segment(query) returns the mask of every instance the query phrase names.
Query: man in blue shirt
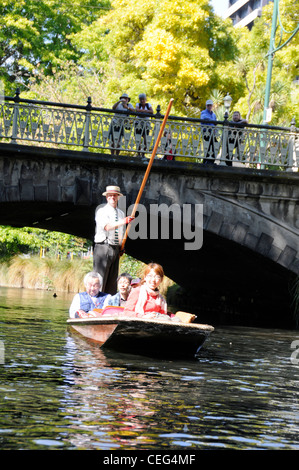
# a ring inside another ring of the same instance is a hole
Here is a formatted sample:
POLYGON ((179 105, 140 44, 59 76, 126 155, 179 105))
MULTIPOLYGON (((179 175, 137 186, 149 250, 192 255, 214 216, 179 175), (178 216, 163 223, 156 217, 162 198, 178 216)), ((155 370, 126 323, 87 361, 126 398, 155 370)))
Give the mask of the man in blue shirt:
MULTIPOLYGON (((216 124, 212 123, 207 125, 209 127, 204 127, 203 130, 204 141, 207 143, 204 146, 204 151, 205 157, 203 160, 203 164, 213 164, 215 159, 215 155, 214 142, 216 140, 215 135, 212 128, 216 124)), ((213 104, 213 100, 206 100, 206 109, 201 112, 201 119, 211 121, 216 121, 216 115, 212 110, 213 104)))

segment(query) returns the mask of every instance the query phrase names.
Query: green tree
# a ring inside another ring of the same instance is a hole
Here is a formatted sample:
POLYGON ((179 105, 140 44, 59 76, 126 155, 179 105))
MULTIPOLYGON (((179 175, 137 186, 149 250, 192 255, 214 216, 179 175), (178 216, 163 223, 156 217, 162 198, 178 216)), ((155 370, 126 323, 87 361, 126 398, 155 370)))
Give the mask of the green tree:
POLYGON ((26 254, 39 254, 41 248, 45 249, 49 256, 55 257, 59 252, 64 258, 69 250, 76 254, 82 251, 86 251, 91 246, 91 242, 81 238, 58 232, 53 232, 41 229, 27 227, 21 228, 17 228, 6 226, 0 226, 0 256, 10 257, 15 254, 21 253, 26 254))
POLYGON ((108 0, 50 0, 0 0, 0 79, 5 83, 5 93, 9 94, 16 89, 16 84, 21 85, 27 82, 34 69, 39 65, 47 75, 52 75, 55 69, 61 67, 66 60, 77 60, 80 54, 69 38, 70 34, 80 31, 84 25, 89 25, 105 11, 111 5, 108 0))
POLYGON ((92 105, 96 107, 104 107, 106 98, 105 91, 105 83, 99 71, 95 69, 91 70, 87 70, 77 65, 72 61, 67 61, 52 75, 46 75, 41 67, 34 71, 30 79, 26 85, 26 92, 22 93, 22 97, 39 100, 51 101, 63 103, 69 103, 82 105, 86 105, 88 96, 92 98, 92 105))
POLYGON ((38 240, 35 235, 32 231, 22 230, 16 228, 5 226, 0 226, 0 256, 9 256, 21 252, 27 253, 29 249, 36 249, 38 246, 38 240))
MULTIPOLYGON (((208 0, 166 0, 162 3, 154 0, 103 0, 99 3, 95 0, 45 0, 41 2, 34 0, 0 0, 0 76, 6 80, 6 94, 15 89, 17 83, 28 89, 26 97, 84 104, 90 95, 94 106, 111 107, 123 91, 129 93, 134 104, 140 92, 146 92, 155 109, 158 104, 165 110, 170 98, 175 98, 171 114, 198 116, 207 98, 212 98, 216 90, 220 97, 229 92, 233 99, 233 109, 237 109, 253 123, 262 122, 267 66, 273 6, 273 2, 263 9, 262 17, 257 19, 251 31, 246 28, 233 28, 230 18, 225 21, 214 14, 208 0)), ((293 117, 299 122, 299 93, 294 81, 298 73, 298 49, 299 33, 287 45, 276 52, 274 58, 270 102, 273 112, 272 124, 289 125, 293 117)), ((298 25, 297 0, 279 0, 279 20, 276 36, 276 45, 283 44, 298 25)), ((221 119, 223 112, 220 104, 217 111, 221 119)))
POLYGON ((140 92, 146 92, 154 106, 161 104, 164 110, 170 98, 174 98, 173 113, 193 114, 197 108, 202 108, 211 89, 221 86, 222 77, 217 71, 217 64, 224 64, 234 59, 235 45, 235 32, 229 20, 225 22, 214 15, 208 0, 165 0, 161 3, 154 0, 111 0, 113 9, 78 33, 71 36, 74 44, 86 52, 79 61, 86 70, 94 68, 105 72, 104 78, 106 86, 106 100, 111 103, 118 98, 120 91, 126 91, 136 100, 140 92))
MULTIPOLYGON (((235 109, 239 108, 243 115, 247 117, 251 123, 261 123, 263 119, 263 112, 267 71, 268 53, 269 49, 273 9, 273 2, 271 2, 262 10, 262 16, 256 20, 251 31, 244 28, 237 28, 239 35, 238 41, 239 53, 231 69, 230 74, 236 73, 241 77, 245 84, 244 94, 240 96, 238 100, 234 99, 235 109)), ((285 43, 287 44, 274 54, 271 86, 270 101, 269 105, 272 109, 272 119, 270 124, 277 124, 289 126, 291 120, 294 116, 298 124, 299 118, 299 94, 295 80, 298 73, 299 57, 298 53, 299 39, 299 33, 294 36, 291 41, 287 42, 291 35, 291 32, 295 30, 299 23, 297 0, 279 0, 279 14, 275 38, 275 48, 285 43)))

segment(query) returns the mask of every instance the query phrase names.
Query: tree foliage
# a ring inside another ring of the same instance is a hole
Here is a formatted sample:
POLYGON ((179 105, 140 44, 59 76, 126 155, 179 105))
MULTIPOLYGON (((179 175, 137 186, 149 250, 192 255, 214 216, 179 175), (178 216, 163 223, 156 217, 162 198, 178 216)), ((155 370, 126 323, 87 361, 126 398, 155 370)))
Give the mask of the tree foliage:
POLYGON ((46 75, 52 75, 55 69, 61 67, 67 59, 76 61, 80 55, 75 46, 69 38, 70 34, 78 32, 86 25, 90 24, 111 6, 109 0, 19 0, 0 0, 0 79, 4 81, 7 95, 14 88, 16 83, 20 85, 25 84, 38 64, 46 75))
MULTIPOLYGON (((129 93, 133 103, 137 101, 139 92, 146 92, 154 108, 159 104, 164 111, 170 98, 174 98, 173 114, 195 116, 204 108, 205 101, 217 90, 223 97, 228 91, 233 99, 233 107, 240 110, 251 122, 261 122, 263 109, 273 6, 272 1, 264 8, 251 31, 246 28, 233 28, 230 19, 225 20, 215 15, 208 0, 121 0, 24 0, 0 0, 0 78, 4 79, 6 95, 15 89, 16 82, 28 90, 27 97, 85 104, 88 96, 92 97, 93 105, 111 107, 123 91, 129 93)), ((270 102, 273 112, 272 124, 288 125, 293 116, 298 121, 298 87, 293 83, 298 73, 298 49, 299 33, 287 45, 275 53, 273 64, 272 85, 270 102)), ((276 46, 284 43, 298 24, 297 0, 279 0, 279 21, 276 33, 276 46)))
POLYGON ((226 63, 234 57, 235 45, 233 29, 229 21, 224 22, 214 15, 208 0, 165 0, 161 3, 154 0, 111 0, 113 9, 72 37, 78 48, 84 49, 85 53, 79 63, 86 68, 100 68, 105 71, 106 99, 113 102, 124 89, 136 100, 140 92, 147 93, 154 105, 160 104, 164 109, 171 98, 175 98, 173 111, 177 113, 191 113, 195 108, 202 107, 211 89, 221 86, 222 77, 217 72, 217 63, 221 64, 226 63))
POLYGON ((106 94, 104 82, 99 71, 95 69, 89 70, 85 70, 71 61, 65 61, 64 66, 56 70, 54 75, 46 75, 41 67, 34 71, 26 87, 27 91, 23 96, 33 100, 43 100, 61 103, 71 103, 75 104, 86 105, 88 96, 92 98, 92 105, 96 107, 104 107, 106 94))
POLYGON ((0 256, 9 256, 20 253, 27 254, 39 254, 42 247, 48 254, 48 256, 56 256, 59 254, 65 257, 69 251, 71 251, 76 254, 84 250, 86 251, 91 246, 91 242, 85 240, 68 234, 27 227, 21 229, 7 226, 0 226, 0 256))
MULTIPOLYGON (((237 73, 244 81, 246 88, 235 105, 253 123, 262 123, 267 73, 268 54, 269 50, 273 10, 273 2, 271 2, 262 10, 262 16, 256 20, 251 31, 240 27, 238 42, 239 52, 230 73, 237 73)), ((298 50, 299 42, 299 32, 283 47, 274 53, 269 107, 273 110, 271 124, 277 124, 289 126, 293 116, 299 123, 299 92, 295 80, 298 74, 299 58, 298 50)), ((279 0, 279 12, 275 37, 275 47, 285 44, 299 23, 299 15, 296 6, 297 0, 279 0)))
MULTIPOLYGON (((170 98, 174 98, 172 114, 197 116, 204 107, 205 99, 215 96, 215 89, 220 97, 229 92, 233 99, 232 109, 237 109, 253 123, 260 123, 262 119, 273 6, 273 2, 263 9, 261 18, 257 19, 251 31, 246 28, 233 28, 230 19, 225 20, 215 15, 208 0, 166 0, 162 3, 152 0, 104 0, 95 8, 96 0, 86 0, 89 7, 87 15, 81 15, 85 0, 62 0, 57 8, 58 0, 44 0, 37 15, 36 0, 22 1, 17 5, 11 0, 0 0, 7 21, 9 7, 20 30, 8 25, 1 33, 5 43, 11 41, 11 56, 6 54, 5 62, 10 79, 14 81, 13 68, 21 74, 28 89, 27 97, 84 104, 90 95, 94 106, 111 107, 123 91, 129 93, 133 103, 137 102, 139 92, 145 92, 155 109, 158 104, 165 110, 170 98), (22 7, 28 14, 20 17, 22 7), (29 81, 24 79, 26 73, 30 73, 29 81), (18 42, 12 32, 17 32, 18 42), (66 14, 71 7, 70 15, 66 14)), ((275 53, 273 64, 272 85, 270 102, 273 112, 272 124, 288 125, 294 116, 298 123, 298 88, 294 83, 298 70, 298 34, 284 47, 275 53)), ((284 43, 298 24, 298 14, 295 5, 297 0, 279 0, 279 21, 276 34, 276 45, 284 43)), ((218 106, 218 115, 222 116, 222 107, 218 106)))

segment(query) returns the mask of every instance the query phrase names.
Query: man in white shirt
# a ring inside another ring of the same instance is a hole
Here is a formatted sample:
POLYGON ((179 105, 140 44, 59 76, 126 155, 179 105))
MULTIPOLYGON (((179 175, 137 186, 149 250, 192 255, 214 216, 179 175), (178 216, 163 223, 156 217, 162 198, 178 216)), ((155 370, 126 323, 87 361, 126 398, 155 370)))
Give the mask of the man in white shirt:
POLYGON ((102 291, 112 295, 116 294, 117 290, 117 281, 119 265, 119 254, 120 248, 125 231, 125 225, 131 222, 135 217, 125 217, 123 212, 117 206, 119 198, 122 195, 118 186, 107 186, 106 190, 103 194, 107 200, 107 204, 97 209, 95 217, 96 225, 96 231, 94 239, 95 244, 93 258, 93 269, 102 276, 103 280, 102 291))

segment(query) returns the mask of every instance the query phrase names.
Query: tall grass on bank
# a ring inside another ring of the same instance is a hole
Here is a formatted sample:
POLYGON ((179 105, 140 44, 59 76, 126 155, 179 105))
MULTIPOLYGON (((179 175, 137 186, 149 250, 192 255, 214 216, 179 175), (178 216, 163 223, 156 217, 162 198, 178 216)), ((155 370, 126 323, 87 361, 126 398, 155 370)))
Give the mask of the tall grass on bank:
MULTIPOLYGON (((9 260, 0 262, 0 286, 35 289, 52 290, 58 292, 78 292, 84 290, 83 279, 86 273, 93 270, 93 263, 92 258, 88 259, 67 259, 59 260, 52 258, 41 258, 38 256, 28 258, 20 256, 14 256, 9 260)), ((126 272, 131 274, 133 278, 140 278, 146 265, 128 255, 123 255, 120 260, 120 264, 119 273, 126 272)), ((161 293, 166 296, 167 290, 174 283, 169 278, 165 277, 160 288, 161 293)))
POLYGON ((83 279, 85 274, 92 270, 92 260, 75 259, 73 260, 57 260, 53 258, 45 258, 33 257, 27 258, 16 256, 7 261, 0 264, 0 285, 5 286, 34 289, 41 289, 70 292, 77 292, 83 289, 83 279))

